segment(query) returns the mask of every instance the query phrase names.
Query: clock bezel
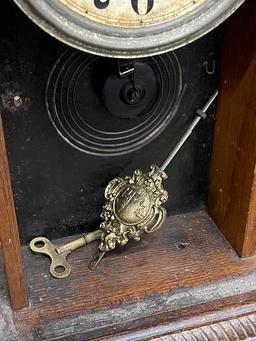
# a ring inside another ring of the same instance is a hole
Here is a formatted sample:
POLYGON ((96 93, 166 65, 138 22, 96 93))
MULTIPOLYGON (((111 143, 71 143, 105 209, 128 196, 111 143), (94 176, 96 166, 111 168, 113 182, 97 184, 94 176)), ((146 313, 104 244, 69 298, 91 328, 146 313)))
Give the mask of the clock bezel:
POLYGON ((245 0, 224 0, 220 1, 212 0, 207 0, 190 12, 165 23, 147 27, 135 28, 123 28, 106 25, 101 24, 86 18, 70 9, 58 0, 13 0, 29 17, 33 21, 52 36, 73 47, 89 53, 107 57, 126 58, 136 58, 150 56, 170 51, 183 46, 193 41, 202 36, 216 27, 234 12, 245 0))

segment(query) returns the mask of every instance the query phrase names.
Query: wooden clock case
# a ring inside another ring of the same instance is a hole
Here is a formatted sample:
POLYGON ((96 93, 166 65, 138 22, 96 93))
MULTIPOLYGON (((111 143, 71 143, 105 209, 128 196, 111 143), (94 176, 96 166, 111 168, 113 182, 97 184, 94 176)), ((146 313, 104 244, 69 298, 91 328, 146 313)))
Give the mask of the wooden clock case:
MULTIPOLYGON (((31 254, 27 246, 21 246, 9 170, 3 126, 0 123, 0 236, 15 326, 19 334, 27 340, 149 340, 244 340, 256 336, 256 259, 254 255, 256 244, 256 179, 255 175, 256 155, 256 52, 255 27, 256 9, 255 0, 249 0, 226 22, 220 89, 209 180, 207 209, 169 217, 155 238, 146 237, 141 244, 134 244, 122 253, 106 259, 97 274, 87 270, 87 262, 95 253, 95 246, 90 245, 69 256, 73 269, 71 276, 63 281, 54 280, 47 275, 48 260, 31 254)), ((65 237, 57 242, 62 243, 73 238, 65 237)))

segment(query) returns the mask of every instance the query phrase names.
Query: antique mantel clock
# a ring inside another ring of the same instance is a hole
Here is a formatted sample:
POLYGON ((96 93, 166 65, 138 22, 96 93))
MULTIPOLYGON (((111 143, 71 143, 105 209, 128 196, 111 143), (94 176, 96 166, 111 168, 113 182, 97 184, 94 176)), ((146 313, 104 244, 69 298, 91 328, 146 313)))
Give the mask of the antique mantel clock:
POLYGON ((16 335, 11 339, 26 340, 144 340, 170 336, 171 340, 235 340, 256 335, 255 257, 241 258, 254 255, 255 249, 256 194, 255 163, 255 72, 255 24, 256 6, 254 0, 247 0, 226 25, 218 26, 242 4, 243 0, 15 0, 4 2, 10 19, 0 21, 0 235, 12 306, 16 310, 13 316, 16 335), (165 172, 168 163, 163 163, 170 151, 175 150, 178 142, 193 121, 204 117, 165 172), (67 272, 54 267, 54 277, 49 274, 49 258, 31 252, 30 243, 33 239, 36 252, 46 253, 43 246, 48 246, 49 256, 58 256, 67 272), (217 107, 215 88, 220 89, 217 107))
POLYGON ((51 35, 72 46, 87 52, 109 57, 137 57, 160 54, 182 46, 198 38, 213 29, 230 15, 242 4, 244 0, 224 0, 220 1, 210 0, 103 0, 14 0, 30 18, 51 35))

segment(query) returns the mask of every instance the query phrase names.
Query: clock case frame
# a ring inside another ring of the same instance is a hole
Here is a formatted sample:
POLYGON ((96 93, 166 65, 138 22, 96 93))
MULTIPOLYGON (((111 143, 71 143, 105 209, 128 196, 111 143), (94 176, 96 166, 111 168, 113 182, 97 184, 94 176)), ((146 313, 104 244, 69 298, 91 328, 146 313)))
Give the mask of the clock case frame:
MULTIPOLYGON (((256 336, 256 322, 255 259, 256 183, 255 169, 256 163, 256 118, 255 106, 256 43, 250 38, 256 34, 254 24, 256 12, 255 0, 247 0, 245 4, 228 22, 223 53, 222 73, 209 185, 208 212, 196 212, 169 218, 154 242, 147 241, 142 245, 135 245, 129 252, 128 262, 123 258, 116 258, 127 262, 127 276, 123 272, 121 279, 106 277, 112 266, 109 262, 105 262, 106 270, 102 272, 101 289, 95 294, 94 290, 96 283, 92 273, 87 279, 81 271, 74 271, 69 282, 55 281, 53 286, 47 279, 38 278, 37 271, 41 267, 42 274, 48 266, 48 261, 33 257, 27 247, 20 247, 19 236, 2 125, 0 131, 0 235, 14 319, 19 335, 28 340, 38 339, 57 340, 144 340, 148 339, 165 340, 193 339, 200 340, 242 340, 256 336), (135 276, 133 286, 128 297, 123 289, 130 277, 129 272, 135 276), (151 258, 152 267, 145 269, 143 265, 156 249, 162 256, 151 258), (189 229, 192 247, 181 242, 189 229), (165 264, 163 272, 159 266, 159 258, 165 264), (113 286, 119 288, 113 295, 113 286), (218 228, 222 231, 226 238, 219 232, 218 228)), ((89 246, 85 251, 77 251, 71 261, 85 268, 85 261, 95 250, 89 246)))

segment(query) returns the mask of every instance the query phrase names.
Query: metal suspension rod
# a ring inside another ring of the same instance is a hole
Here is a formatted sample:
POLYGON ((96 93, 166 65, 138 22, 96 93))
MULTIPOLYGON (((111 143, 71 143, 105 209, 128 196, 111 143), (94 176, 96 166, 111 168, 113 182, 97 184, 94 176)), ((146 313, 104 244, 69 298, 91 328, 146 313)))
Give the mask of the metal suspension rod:
POLYGON ((206 119, 206 112, 209 108, 218 95, 218 89, 217 91, 216 89, 207 102, 203 107, 203 108, 197 110, 196 113, 197 115, 189 126, 186 131, 182 137, 178 142, 171 153, 164 162, 160 168, 163 172, 164 171, 175 156, 187 140, 189 136, 190 136, 194 129, 202 118, 206 119))

